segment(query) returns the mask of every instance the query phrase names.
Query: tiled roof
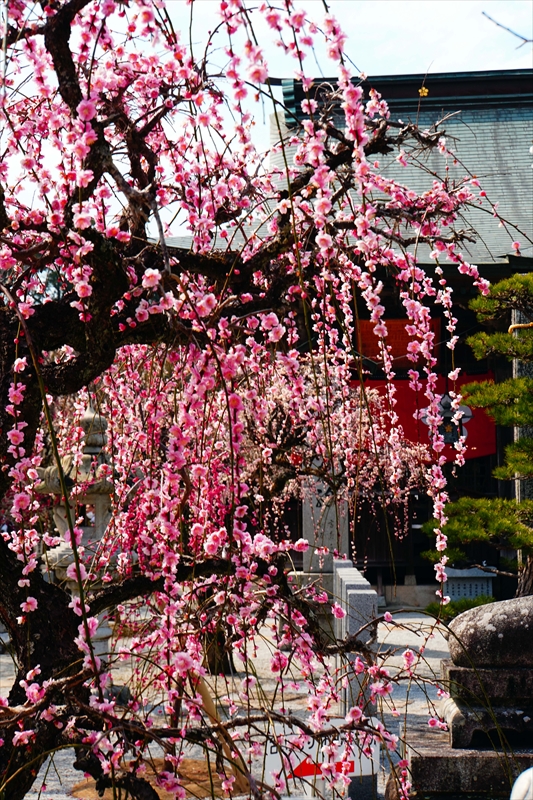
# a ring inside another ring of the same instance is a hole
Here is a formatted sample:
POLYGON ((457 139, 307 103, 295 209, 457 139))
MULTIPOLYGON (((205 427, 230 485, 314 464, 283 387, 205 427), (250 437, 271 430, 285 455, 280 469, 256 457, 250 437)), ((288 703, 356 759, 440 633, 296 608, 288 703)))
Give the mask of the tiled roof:
MULTIPOLYGON (((447 120, 444 126, 448 145, 458 160, 447 159, 449 181, 458 183, 467 175, 476 176, 487 196, 479 206, 469 208, 464 220, 464 227, 475 230, 476 244, 465 243, 463 247, 473 262, 506 261, 507 254, 512 253, 511 243, 516 240, 523 242, 522 254, 533 256, 533 248, 518 231, 524 232, 533 240, 533 182, 532 157, 529 151, 533 137, 533 107, 495 109, 466 109, 447 120), (489 201, 498 204, 498 213, 501 218, 510 222, 509 226, 502 225, 494 218, 489 201)), ((382 159, 384 174, 404 183, 420 193, 431 187, 434 176, 414 166, 402 167, 396 160, 382 159)), ((443 176, 445 172, 445 159, 434 150, 424 158, 422 163, 430 172, 443 176)), ((424 129, 438 121, 439 115, 435 110, 419 114, 419 125, 424 129)))

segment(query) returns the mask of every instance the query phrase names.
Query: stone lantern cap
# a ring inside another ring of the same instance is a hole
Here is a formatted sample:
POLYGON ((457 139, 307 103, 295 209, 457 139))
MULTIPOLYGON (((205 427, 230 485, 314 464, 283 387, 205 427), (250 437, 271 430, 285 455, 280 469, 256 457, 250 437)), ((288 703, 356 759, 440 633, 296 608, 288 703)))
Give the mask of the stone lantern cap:
MULTIPOLYGON (((68 455, 61 459, 61 465, 68 488, 80 484, 84 485, 84 494, 111 494, 113 490, 113 485, 109 478, 109 456, 101 451, 107 441, 107 421, 89 405, 80 421, 80 425, 85 433, 83 451, 81 459, 68 455)), ((35 491, 42 494, 62 494, 58 468, 56 464, 45 468, 36 468, 40 479, 34 486, 35 491)))
POLYGON ((473 608, 456 617, 450 624, 449 628, 451 632, 449 639, 451 659, 455 665, 465 667, 522 667, 533 669, 533 596, 525 596, 488 604, 473 608))

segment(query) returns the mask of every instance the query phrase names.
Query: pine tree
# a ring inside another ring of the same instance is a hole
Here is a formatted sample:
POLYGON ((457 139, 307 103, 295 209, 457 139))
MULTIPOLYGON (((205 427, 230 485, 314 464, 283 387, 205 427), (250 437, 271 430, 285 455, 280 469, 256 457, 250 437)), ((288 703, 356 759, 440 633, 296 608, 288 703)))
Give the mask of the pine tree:
POLYGON ((487 542, 498 548, 512 547, 520 551, 517 596, 533 594, 533 500, 525 497, 527 493, 525 482, 533 477, 533 379, 528 372, 533 376, 533 274, 517 274, 492 286, 489 295, 476 297, 471 304, 481 324, 499 325, 511 316, 513 321, 507 331, 480 332, 469 338, 469 343, 478 359, 501 355, 516 363, 515 376, 500 383, 485 382, 467 385, 467 403, 472 407, 485 409, 498 425, 512 426, 519 432, 514 442, 506 447, 504 464, 493 471, 497 479, 519 481, 522 488, 515 499, 488 498, 476 499, 465 497, 448 506, 449 518, 447 528, 451 559, 459 557, 460 550, 455 551, 454 546, 474 542, 487 542))

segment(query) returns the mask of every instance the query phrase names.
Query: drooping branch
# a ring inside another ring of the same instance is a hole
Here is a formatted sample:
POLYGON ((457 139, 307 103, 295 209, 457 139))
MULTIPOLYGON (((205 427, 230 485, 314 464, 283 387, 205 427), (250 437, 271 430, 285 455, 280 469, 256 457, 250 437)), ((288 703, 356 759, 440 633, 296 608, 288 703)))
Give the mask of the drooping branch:
POLYGON ((138 777, 131 772, 124 772, 119 775, 110 776, 105 774, 101 763, 94 753, 81 745, 76 751, 76 758, 73 764, 74 768, 91 776, 95 781, 95 789, 99 795, 103 795, 106 789, 124 790, 126 795, 138 800, 160 800, 160 796, 149 782, 144 777, 138 777))
MULTIPOLYGON (((100 613, 121 603, 164 590, 165 582, 163 578, 154 579, 142 574, 134 574, 133 576, 97 591, 91 599, 90 603, 92 613, 100 613)), ((175 576, 176 583, 183 583, 213 575, 228 575, 232 573, 231 564, 221 559, 211 559, 196 563, 181 563, 177 566, 175 576)), ((263 564, 263 570, 267 569, 269 565, 263 564)))

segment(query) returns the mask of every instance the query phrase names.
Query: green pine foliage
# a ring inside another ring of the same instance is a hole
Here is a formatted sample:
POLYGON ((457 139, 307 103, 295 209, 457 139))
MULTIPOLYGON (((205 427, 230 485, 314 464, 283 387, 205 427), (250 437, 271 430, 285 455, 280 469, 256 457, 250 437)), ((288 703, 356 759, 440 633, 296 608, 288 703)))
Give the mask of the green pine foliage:
POLYGON ((533 274, 527 274, 523 275, 518 274, 499 282, 491 287, 489 295, 485 296, 480 295, 471 301, 470 307, 476 312, 481 325, 505 319, 512 309, 522 312, 526 316, 530 316, 533 309, 533 274))
POLYGON ((515 358, 529 362, 533 361, 533 329, 521 329, 518 335, 513 336, 508 333, 502 332, 488 333, 483 331, 475 334, 467 340, 478 360, 496 355, 502 355, 511 360, 515 358))
POLYGON ((522 438, 517 441, 507 446, 505 453, 505 461, 504 465, 495 469, 493 473, 496 478, 502 480, 513 480, 518 474, 522 479, 533 478, 533 439, 529 438, 522 438))
MULTIPOLYGON (((522 362, 533 363, 533 274, 517 274, 492 286, 489 295, 476 297, 471 303, 471 308, 476 311, 479 323, 502 327, 502 322, 508 329, 512 311, 519 311, 524 321, 511 332, 494 331, 478 333, 467 339, 478 359, 496 355, 504 356, 509 360, 517 359, 522 362)), ((473 407, 485 409, 499 425, 523 427, 533 426, 533 377, 516 377, 497 384, 487 382, 465 385, 466 402, 473 407)), ((520 440, 506 448, 505 463, 494 472, 498 479, 523 479, 533 477, 533 441, 522 429, 520 440)))
MULTIPOLYGON (((525 501, 519 504, 515 501, 498 498, 478 498, 462 497, 457 501, 448 505, 446 509, 449 518, 445 531, 448 537, 449 547, 447 553, 450 563, 457 565, 469 561, 464 546, 474 542, 484 542, 499 549, 506 548, 520 549, 533 552, 533 501, 525 501)), ((424 533, 431 535, 437 524, 436 520, 431 520, 423 526, 424 533)))
POLYGON ((507 426, 520 426, 533 425, 533 379, 522 377, 508 380, 498 384, 487 382, 467 384, 465 388, 465 401, 471 406, 477 408, 484 408, 495 420, 497 424, 507 426))

